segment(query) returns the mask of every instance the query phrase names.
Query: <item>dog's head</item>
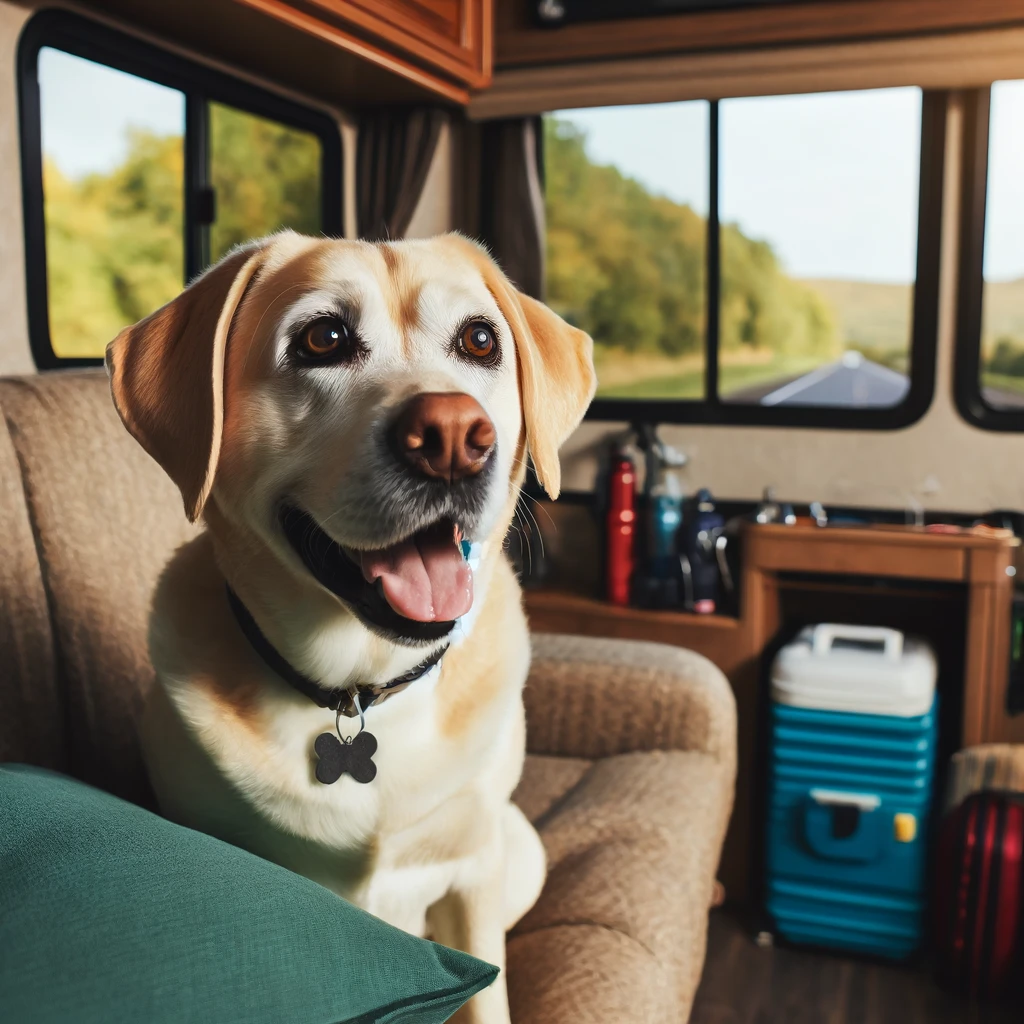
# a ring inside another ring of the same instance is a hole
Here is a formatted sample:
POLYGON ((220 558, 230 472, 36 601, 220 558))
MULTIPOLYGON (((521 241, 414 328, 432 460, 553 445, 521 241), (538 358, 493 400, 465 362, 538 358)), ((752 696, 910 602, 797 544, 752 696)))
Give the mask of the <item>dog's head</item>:
POLYGON ((472 602, 472 577, 458 542, 487 539, 508 528, 529 451, 539 478, 553 498, 560 488, 558 448, 582 417, 595 388, 591 340, 536 301, 518 293, 482 248, 454 234, 427 241, 376 244, 313 239, 287 232, 234 251, 193 283, 175 300, 118 336, 106 350, 114 402, 126 427, 180 488, 189 520, 199 519, 210 501, 224 519, 257 534, 293 572, 310 574, 373 630, 399 642, 419 643, 440 640, 472 602))

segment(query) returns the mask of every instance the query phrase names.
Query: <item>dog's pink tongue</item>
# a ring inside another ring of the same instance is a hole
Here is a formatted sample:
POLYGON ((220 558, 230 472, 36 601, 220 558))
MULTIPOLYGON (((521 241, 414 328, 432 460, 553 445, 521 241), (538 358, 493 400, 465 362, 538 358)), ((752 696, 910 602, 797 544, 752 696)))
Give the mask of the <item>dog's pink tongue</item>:
POLYGON ((473 598, 473 574, 453 536, 412 539, 382 550, 363 552, 361 556, 361 569, 367 582, 381 581, 385 598, 397 613, 409 619, 426 622, 455 620, 469 611, 473 598))

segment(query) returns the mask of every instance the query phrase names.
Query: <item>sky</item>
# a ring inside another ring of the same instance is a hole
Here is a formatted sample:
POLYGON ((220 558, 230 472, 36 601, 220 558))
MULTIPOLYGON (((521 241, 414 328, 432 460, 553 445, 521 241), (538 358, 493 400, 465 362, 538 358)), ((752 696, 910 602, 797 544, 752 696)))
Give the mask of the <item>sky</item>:
POLYGON ((708 209, 708 148, 709 105, 704 101, 558 111, 557 116, 571 121, 585 130, 587 137, 587 151, 592 160, 602 164, 613 164, 627 175, 640 181, 651 191, 690 205, 705 217, 708 209))
POLYGON ((985 278, 994 281, 1024 277, 1024 81, 996 82, 992 90, 990 122, 989 187, 986 217, 985 257, 985 278))
POLYGON ((128 127, 144 128, 161 135, 184 135, 185 101, 183 93, 45 46, 39 53, 39 74, 42 114, 42 141, 44 154, 53 160, 65 175, 75 178, 94 172, 108 172, 122 163, 127 154, 128 127))
MULTIPOLYGON (((720 103, 720 215, 723 221, 738 223, 746 235, 770 241, 789 273, 799 277, 824 277, 903 283, 913 281, 915 268, 921 105, 921 93, 916 88, 861 92, 725 100, 720 103)), ((707 211, 708 104, 696 102, 559 112, 588 131, 588 152, 600 163, 612 163, 650 189, 691 205, 702 213, 707 211)))

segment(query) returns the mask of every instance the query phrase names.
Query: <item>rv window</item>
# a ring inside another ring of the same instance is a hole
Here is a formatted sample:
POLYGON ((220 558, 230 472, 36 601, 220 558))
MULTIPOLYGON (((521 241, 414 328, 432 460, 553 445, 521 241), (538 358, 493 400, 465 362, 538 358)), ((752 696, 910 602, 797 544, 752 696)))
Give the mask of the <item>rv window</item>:
POLYGON ((34 356, 40 368, 99 362, 107 344, 120 328, 145 316, 179 293, 185 282, 237 244, 287 226, 308 233, 340 234, 340 137, 330 118, 66 13, 47 10, 32 20, 23 34, 20 52, 23 168, 30 331, 34 356))
POLYGON ((1024 81, 1002 81, 969 98, 965 187, 964 265, 962 269, 957 403, 967 418, 978 425, 995 429, 1024 430, 1024 242, 1024 193, 1020 190, 1024 175, 1024 81))
POLYGON ((103 347, 124 325, 140 319, 176 295, 184 284, 184 165, 185 97, 182 92, 46 46, 38 56, 43 166, 43 199, 50 343, 55 356, 62 359, 101 356, 103 347))
POLYGON ((609 418, 895 428, 919 417, 930 402, 934 375, 938 264, 931 245, 938 233, 944 98, 903 89, 558 111, 545 119, 544 160, 547 225, 546 299, 556 310, 594 336, 600 380, 594 415, 609 418))

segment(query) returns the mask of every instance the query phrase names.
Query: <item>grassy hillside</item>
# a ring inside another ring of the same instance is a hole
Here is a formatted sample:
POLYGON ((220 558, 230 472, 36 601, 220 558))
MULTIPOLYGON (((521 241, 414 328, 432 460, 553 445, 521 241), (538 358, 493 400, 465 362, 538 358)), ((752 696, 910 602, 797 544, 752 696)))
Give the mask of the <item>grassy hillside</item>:
MULTIPOLYGON (((855 347, 863 344, 887 348, 904 347, 907 343, 911 319, 913 295, 911 286, 854 281, 819 279, 802 279, 801 283, 819 293, 833 309, 839 324, 841 335, 846 343, 855 347)), ((1024 277, 1010 282, 989 283, 986 287, 986 299, 983 332, 987 345, 1004 336, 1009 336, 1024 346, 1024 277)))
MULTIPOLYGON (((817 292, 831 308, 838 323, 844 346, 862 351, 867 356, 898 370, 906 371, 912 319, 913 290, 911 286, 839 280, 805 279, 801 283, 817 292)), ((987 284, 983 329, 983 357, 986 381, 991 386, 1009 387, 1017 377, 1024 378, 1024 278, 1012 281, 987 284), (994 371, 1002 374, 998 385, 991 376, 994 371)), ((1024 387, 1024 379, 1012 384, 1016 391, 1024 387)))
POLYGON ((841 338, 847 347, 869 346, 884 349, 906 349, 909 341, 913 295, 911 285, 823 279, 803 279, 801 283, 817 292, 832 307, 839 325, 841 338))
MULTIPOLYGON (((1013 395, 1024 394, 1024 278, 1011 281, 987 284, 985 290, 982 344, 983 358, 982 383, 988 390, 985 399, 998 407, 1013 395)), ((1011 404, 1018 407, 1020 399, 1012 399, 1011 404)))
POLYGON ((1024 346, 1024 277, 1008 282, 991 283, 986 286, 983 331, 986 346, 994 343, 997 338, 1009 336, 1020 346, 1024 346))

